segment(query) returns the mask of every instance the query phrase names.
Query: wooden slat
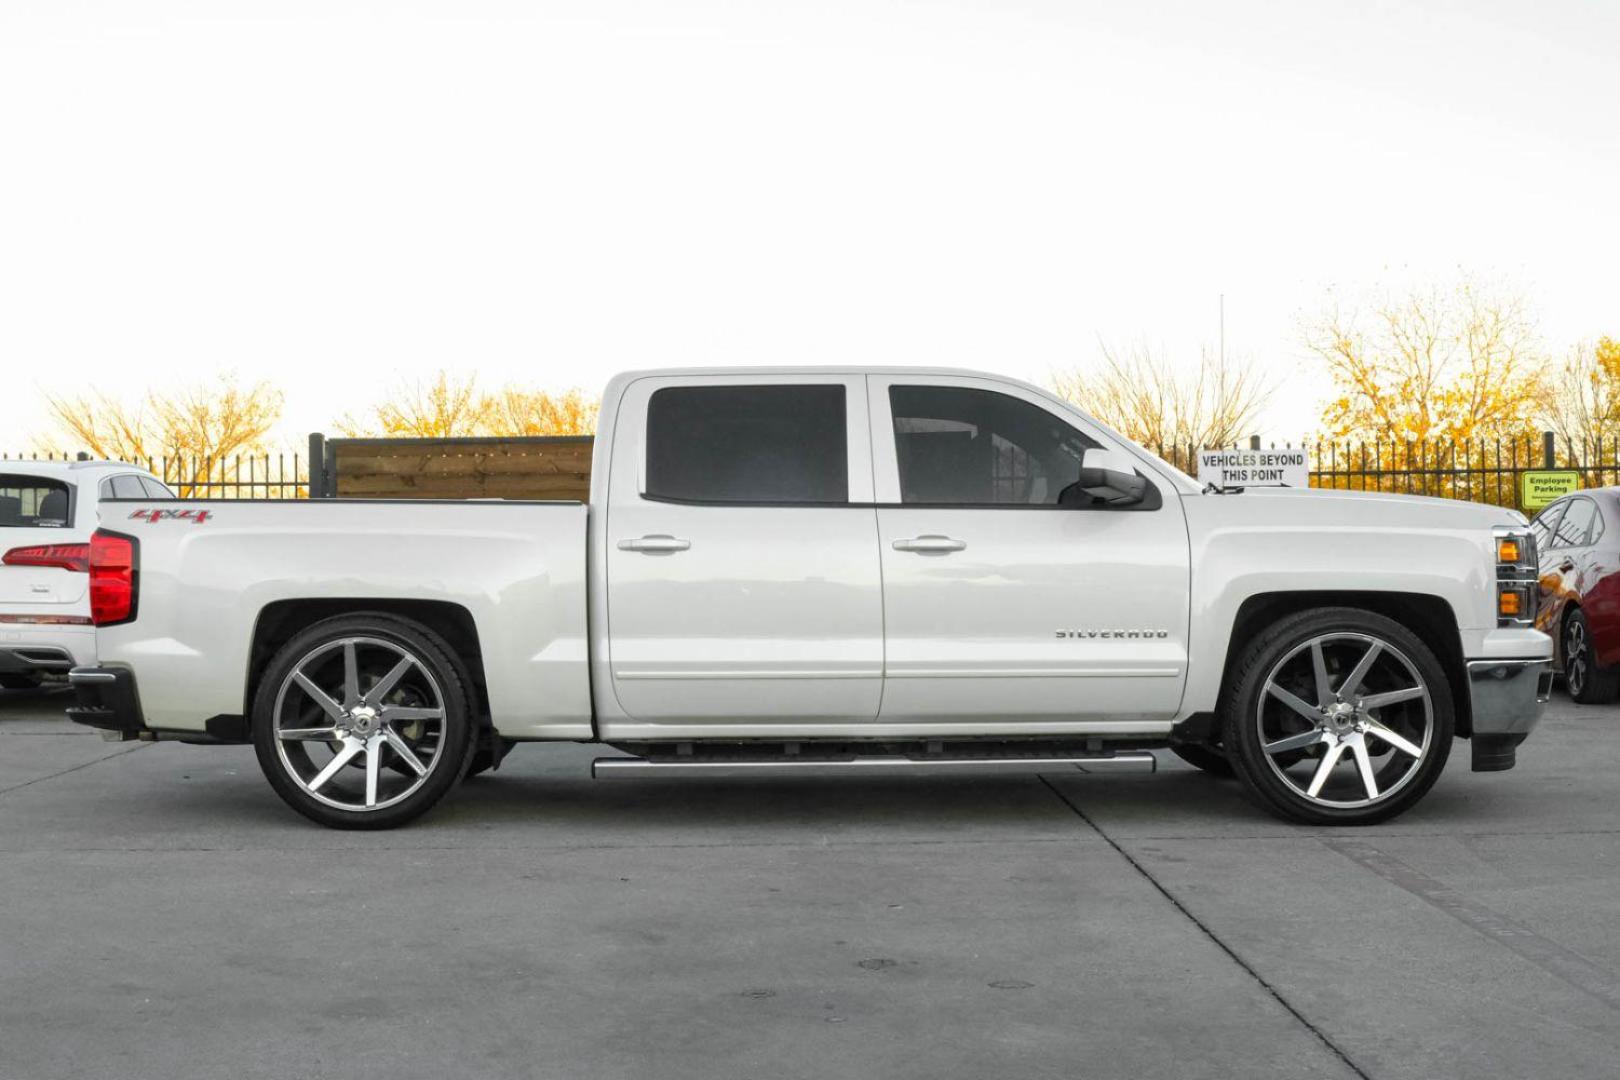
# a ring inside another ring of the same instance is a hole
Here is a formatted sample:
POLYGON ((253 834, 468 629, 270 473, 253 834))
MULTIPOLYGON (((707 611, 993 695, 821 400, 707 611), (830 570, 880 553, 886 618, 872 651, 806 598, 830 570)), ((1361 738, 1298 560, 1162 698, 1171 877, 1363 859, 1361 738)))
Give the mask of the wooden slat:
POLYGON ((333 441, 338 496, 382 498, 488 498, 581 500, 588 498, 593 440, 588 438, 549 440, 515 440, 507 442, 448 440, 408 440, 349 444, 333 441))

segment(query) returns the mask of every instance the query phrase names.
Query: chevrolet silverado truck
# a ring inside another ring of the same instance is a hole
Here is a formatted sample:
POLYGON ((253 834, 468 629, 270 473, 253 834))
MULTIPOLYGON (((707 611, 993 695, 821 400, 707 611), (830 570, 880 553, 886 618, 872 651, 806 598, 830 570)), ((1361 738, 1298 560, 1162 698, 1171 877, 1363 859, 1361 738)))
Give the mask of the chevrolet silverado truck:
POLYGON ((1207 488, 1040 388, 989 375, 934 369, 662 370, 618 376, 605 390, 587 503, 322 500, 105 503, 87 555, 99 664, 73 670, 74 718, 115 738, 252 744, 269 784, 294 810, 328 827, 379 828, 409 822, 521 742, 579 741, 615 748, 592 767, 598 777, 1105 771, 1153 768, 1158 749, 1239 781, 1261 807, 1305 824, 1366 824, 1413 806, 1440 776, 1456 737, 1469 740, 1475 771, 1507 770, 1548 697, 1552 640, 1535 628, 1537 548, 1523 517, 1511 510, 1444 500, 1325 490, 1207 488))

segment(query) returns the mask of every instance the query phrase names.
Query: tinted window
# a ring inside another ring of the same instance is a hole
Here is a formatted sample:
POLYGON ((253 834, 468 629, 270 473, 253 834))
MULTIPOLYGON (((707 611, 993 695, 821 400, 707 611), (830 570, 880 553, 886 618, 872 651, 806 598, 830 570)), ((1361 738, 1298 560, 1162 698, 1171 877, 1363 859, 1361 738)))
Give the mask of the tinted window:
MULTIPOLYGON (((1065 489, 1077 483, 1084 450, 1100 446, 1046 410, 1005 394, 966 388, 923 386, 893 386, 890 392, 902 503, 962 505, 1057 505, 1065 489)), ((1070 492, 1071 503, 1079 493, 1070 492)))
POLYGON ((27 527, 62 527, 69 524, 71 487, 64 482, 43 478, 11 474, 0 474, 0 527, 12 528, 27 527))
POLYGON ((1543 510, 1531 523, 1530 527, 1535 538, 1538 549, 1544 551, 1552 547, 1551 535, 1566 507, 1567 503, 1557 503, 1543 510))
POLYGON ((647 495, 652 498, 715 503, 845 503, 848 498, 845 388, 838 385, 775 385, 753 386, 672 387, 656 391, 649 400, 647 424, 647 495))
POLYGON ((147 498, 158 499, 172 499, 176 497, 172 491, 154 479, 142 476, 139 480, 147 498))
POLYGON ((1596 507, 1590 500, 1585 498, 1572 500, 1567 511, 1555 529, 1553 547, 1572 547, 1585 545, 1595 515, 1596 507))

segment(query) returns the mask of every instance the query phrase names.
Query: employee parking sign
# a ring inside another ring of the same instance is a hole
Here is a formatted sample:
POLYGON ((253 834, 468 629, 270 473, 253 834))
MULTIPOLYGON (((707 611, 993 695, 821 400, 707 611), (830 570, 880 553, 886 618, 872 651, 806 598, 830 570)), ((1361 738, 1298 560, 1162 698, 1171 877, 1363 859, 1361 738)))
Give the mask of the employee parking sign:
POLYGON ((1520 504, 1522 509, 1532 512, 1541 510, 1555 500, 1580 489, 1580 473, 1575 470, 1535 470, 1523 472, 1520 477, 1520 504))

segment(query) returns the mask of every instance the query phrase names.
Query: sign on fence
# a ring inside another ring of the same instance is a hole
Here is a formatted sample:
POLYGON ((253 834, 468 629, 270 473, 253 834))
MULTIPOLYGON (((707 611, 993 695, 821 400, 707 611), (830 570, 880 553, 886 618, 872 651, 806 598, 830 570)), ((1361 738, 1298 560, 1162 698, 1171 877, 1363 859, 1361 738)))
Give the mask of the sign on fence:
POLYGON ((1244 449, 1204 450, 1199 452, 1197 477, 1200 482, 1220 487, 1281 486, 1303 488, 1309 486, 1309 468, 1305 449, 1266 450, 1244 449))
POLYGON ((1521 473, 1520 505, 1523 510, 1533 513, 1542 509, 1557 499, 1580 489, 1580 473, 1575 470, 1534 470, 1521 473))

